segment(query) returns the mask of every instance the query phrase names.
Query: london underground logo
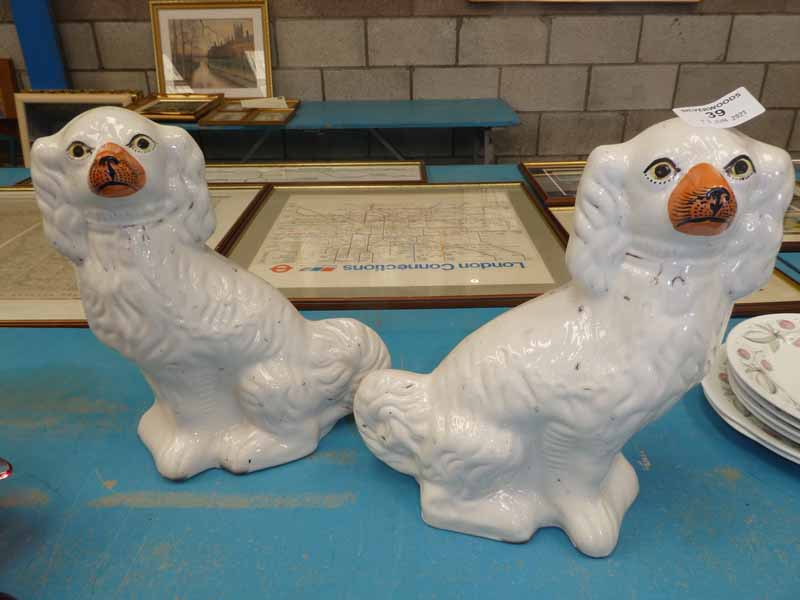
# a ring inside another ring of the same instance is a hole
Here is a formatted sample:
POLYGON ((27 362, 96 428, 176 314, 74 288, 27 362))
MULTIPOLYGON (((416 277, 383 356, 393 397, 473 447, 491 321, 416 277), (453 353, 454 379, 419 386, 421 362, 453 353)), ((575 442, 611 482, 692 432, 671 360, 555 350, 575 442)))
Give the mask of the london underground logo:
POLYGON ((292 270, 292 266, 287 264, 278 264, 271 267, 271 271, 275 272, 276 273, 284 273, 289 271, 292 270))
POLYGON ((335 270, 336 266, 326 265, 322 266, 304 267, 299 270, 301 271, 324 272, 330 272, 335 270))

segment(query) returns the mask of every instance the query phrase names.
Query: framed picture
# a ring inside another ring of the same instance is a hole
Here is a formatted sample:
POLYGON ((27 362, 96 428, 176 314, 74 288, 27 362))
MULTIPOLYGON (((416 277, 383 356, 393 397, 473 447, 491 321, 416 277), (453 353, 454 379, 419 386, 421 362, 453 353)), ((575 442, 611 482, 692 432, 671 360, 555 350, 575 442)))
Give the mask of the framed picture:
POLYGON ((115 91, 90 91, 50 90, 19 92, 14 95, 25 167, 30 167, 30 150, 33 143, 38 138, 56 133, 72 119, 83 112, 99 106, 129 106, 141 96, 138 91, 127 90, 115 91))
POLYGON ((200 119, 200 124, 205 126, 212 125, 285 125, 294 117, 299 100, 288 100, 289 109, 271 109, 249 108, 243 107, 241 102, 236 100, 230 101, 225 100, 215 110, 200 119))
MULTIPOLYGON (((520 163, 519 168, 539 199, 549 207, 566 206, 574 205, 578 184, 586 161, 571 161, 569 162, 536 162, 520 163)), ((787 252, 800 251, 800 172, 795 185, 794 197, 784 217, 784 235, 780 251, 787 252)), ((554 215, 559 213, 553 210, 554 215)))
POLYGON ((206 165, 206 180, 210 183, 240 183, 244 184, 261 183, 283 184, 288 183, 321 183, 325 184, 344 183, 424 183, 426 179, 425 164, 421 161, 394 161, 392 162, 332 162, 298 163, 212 163, 206 165))
POLYGON ((650 4, 665 4, 698 3, 703 0, 468 0, 472 3, 498 3, 502 2, 525 3, 540 3, 563 4, 568 2, 577 4, 616 3, 634 3, 641 4, 644 2, 650 4))
POLYGON ((231 98, 272 97, 271 61, 267 4, 266 0, 231 2, 182 2, 151 0, 150 4, 159 91, 163 93, 189 93, 222 94, 231 98))
MULTIPOLYGON (((32 186, 0 189, 0 250, 0 275, 4 283, 0 288, 0 327, 87 327, 72 264, 52 248, 43 231, 41 218, 32 186)), ((210 192, 217 219, 216 229, 207 243, 212 248, 231 243, 231 236, 249 220, 248 210, 253 210, 266 190, 262 185, 246 186, 211 186, 210 192)))
POLYGON ((564 247, 547 223, 536 201, 521 183, 476 184, 343 185, 335 186, 273 186, 232 243, 218 250, 276 287, 301 309, 513 306, 557 287, 569 279, 564 260, 564 247))
MULTIPOLYGON (((733 316, 739 317, 752 316, 769 313, 792 312, 800 312, 800 284, 776 268, 765 286, 736 303, 733 310, 733 316)), ((573 231, 574 205, 545 206, 544 210, 547 216, 548 223, 555 229, 560 240, 566 242, 573 231)))
POLYGON ((152 94, 129 108, 155 121, 194 122, 220 104, 224 98, 221 94, 152 94))
POLYGON ((16 118, 16 109, 14 99, 14 95, 17 89, 15 71, 11 59, 3 58, 0 61, 0 119, 12 119, 16 118))

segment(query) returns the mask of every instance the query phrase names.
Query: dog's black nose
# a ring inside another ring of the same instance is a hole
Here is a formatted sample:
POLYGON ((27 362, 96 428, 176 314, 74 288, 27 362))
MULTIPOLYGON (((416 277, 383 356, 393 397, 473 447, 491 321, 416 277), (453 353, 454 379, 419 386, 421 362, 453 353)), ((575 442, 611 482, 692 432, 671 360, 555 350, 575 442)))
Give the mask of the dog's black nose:
POLYGON ((100 158, 97 162, 102 166, 115 165, 119 164, 119 160, 115 157, 110 155, 107 155, 100 158))
POLYGON ((727 189, 723 187, 715 187, 708 190, 705 197, 711 201, 711 207, 714 214, 721 210, 725 203, 729 202, 730 195, 727 189))

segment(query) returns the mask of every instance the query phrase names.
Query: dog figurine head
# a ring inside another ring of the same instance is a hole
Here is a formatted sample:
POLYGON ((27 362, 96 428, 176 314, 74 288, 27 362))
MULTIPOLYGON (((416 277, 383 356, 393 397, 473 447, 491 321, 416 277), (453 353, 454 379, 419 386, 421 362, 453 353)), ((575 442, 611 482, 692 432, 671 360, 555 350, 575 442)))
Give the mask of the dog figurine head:
POLYGON ((782 218, 792 196, 794 173, 789 155, 783 150, 752 139, 736 130, 693 127, 676 118, 656 124, 625 143, 597 147, 589 157, 577 192, 574 234, 567 245, 567 264, 573 277, 596 294, 608 291, 627 254, 663 262, 696 263, 711 260, 718 261, 727 294, 733 301, 755 290, 769 278, 782 237, 782 218))
POLYGON ((183 223, 177 232, 186 243, 204 243, 213 232, 215 223, 204 175, 204 157, 194 140, 182 128, 159 125, 129 110, 113 107, 102 107, 85 112, 71 121, 58 133, 37 140, 33 147, 31 175, 44 222, 45 233, 57 249, 79 265, 87 254, 87 230, 90 225, 116 227, 145 225, 166 221, 183 223))

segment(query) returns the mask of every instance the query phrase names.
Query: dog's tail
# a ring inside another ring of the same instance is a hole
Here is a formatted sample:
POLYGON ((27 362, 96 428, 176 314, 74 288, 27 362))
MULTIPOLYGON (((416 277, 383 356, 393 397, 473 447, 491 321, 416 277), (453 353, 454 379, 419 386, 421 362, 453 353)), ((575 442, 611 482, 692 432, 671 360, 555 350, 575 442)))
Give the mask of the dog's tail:
POLYGON ((431 376, 396 370, 383 370, 369 374, 363 381, 356 394, 354 405, 354 412, 359 431, 370 450, 379 458, 397 470, 410 475, 418 475, 420 471, 420 455, 430 427, 429 385, 431 376))
POLYGON ((353 398, 356 390, 365 376, 372 371, 389 368, 391 363, 389 353, 384 343, 374 331, 362 323, 353 319, 339 318, 316 321, 310 321, 312 342, 310 349, 316 381, 327 390, 326 403, 333 403, 345 414, 352 412, 353 398))

